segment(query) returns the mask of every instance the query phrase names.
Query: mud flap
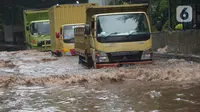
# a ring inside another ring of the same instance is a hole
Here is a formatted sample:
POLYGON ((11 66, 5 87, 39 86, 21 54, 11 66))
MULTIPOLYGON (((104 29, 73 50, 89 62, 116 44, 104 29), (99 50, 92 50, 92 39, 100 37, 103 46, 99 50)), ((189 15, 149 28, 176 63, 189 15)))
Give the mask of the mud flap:
POLYGON ((87 60, 88 61, 84 62, 84 63, 86 67, 90 69, 91 68, 92 68, 94 64, 93 63, 92 57, 87 57, 86 61, 87 60))

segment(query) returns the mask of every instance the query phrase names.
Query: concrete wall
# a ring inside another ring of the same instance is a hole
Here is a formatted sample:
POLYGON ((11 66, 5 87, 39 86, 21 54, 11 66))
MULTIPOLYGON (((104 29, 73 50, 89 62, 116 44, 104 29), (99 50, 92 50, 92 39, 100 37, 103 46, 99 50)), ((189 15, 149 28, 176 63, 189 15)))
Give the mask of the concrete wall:
POLYGON ((14 39, 13 41, 13 29, 12 25, 4 25, 4 34, 5 42, 8 43, 13 43, 14 39))
POLYGON ((14 25, 16 26, 8 25, 4 25, 4 31, 3 29, 4 33, 4 36, 2 40, 0 37, 0 42, 4 41, 3 42, 3 43, 10 44, 23 44, 24 42, 25 37, 24 36, 24 26, 22 25, 14 25))
POLYGON ((155 51, 159 48, 164 48, 162 47, 168 46, 168 51, 171 52, 177 53, 190 54, 200 54, 200 30, 187 30, 189 31, 185 31, 167 32, 153 33, 153 50, 155 51))

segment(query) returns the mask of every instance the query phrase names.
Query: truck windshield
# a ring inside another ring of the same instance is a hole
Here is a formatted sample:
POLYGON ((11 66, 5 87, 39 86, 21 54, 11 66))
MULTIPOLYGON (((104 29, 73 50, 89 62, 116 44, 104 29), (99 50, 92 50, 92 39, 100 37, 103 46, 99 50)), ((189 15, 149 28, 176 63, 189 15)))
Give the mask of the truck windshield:
POLYGON ((36 23, 32 23, 31 26, 31 34, 34 35, 49 35, 50 33, 50 27, 49 22, 34 22, 36 23))
POLYGON ((69 26, 64 26, 63 31, 63 39, 65 43, 74 43, 74 28, 78 26, 83 26, 84 28, 84 25, 67 25, 69 26))
POLYGON ((148 40, 150 37, 149 28, 148 24, 147 19, 144 13, 131 13, 127 14, 118 14, 106 15, 98 16, 97 19, 97 40, 101 42, 124 42, 137 41, 141 41, 148 40))

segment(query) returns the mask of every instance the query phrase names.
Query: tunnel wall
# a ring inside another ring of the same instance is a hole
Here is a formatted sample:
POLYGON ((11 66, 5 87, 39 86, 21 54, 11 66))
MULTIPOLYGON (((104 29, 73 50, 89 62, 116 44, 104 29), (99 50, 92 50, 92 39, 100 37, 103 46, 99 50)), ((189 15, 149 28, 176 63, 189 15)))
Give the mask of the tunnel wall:
POLYGON ((168 46, 168 52, 178 53, 187 54, 200 54, 200 30, 188 30, 186 31, 182 31, 164 32, 154 33, 152 34, 153 38, 153 50, 155 51, 159 48, 164 48, 162 47, 168 46))

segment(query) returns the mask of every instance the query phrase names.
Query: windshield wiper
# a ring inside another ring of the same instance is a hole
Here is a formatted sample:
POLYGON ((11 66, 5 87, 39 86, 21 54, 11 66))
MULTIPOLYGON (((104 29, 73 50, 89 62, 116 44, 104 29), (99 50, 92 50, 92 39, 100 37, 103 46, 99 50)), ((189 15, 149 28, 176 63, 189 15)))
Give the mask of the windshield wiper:
POLYGON ((74 40, 74 38, 69 38, 71 39, 63 39, 65 43, 66 42, 67 43, 74 40))
POLYGON ((137 33, 138 32, 133 32, 128 35, 124 37, 127 38, 128 38, 128 37, 133 35, 137 33))
POLYGON ((111 36, 112 35, 122 33, 120 32, 115 32, 111 33, 108 35, 102 38, 104 38, 105 39, 111 36))
POLYGON ((75 38, 70 38, 68 39, 63 39, 66 40, 73 40, 75 38))
POLYGON ((128 35, 124 37, 126 38, 130 37, 128 36, 137 35, 146 34, 148 32, 133 32, 128 35))

